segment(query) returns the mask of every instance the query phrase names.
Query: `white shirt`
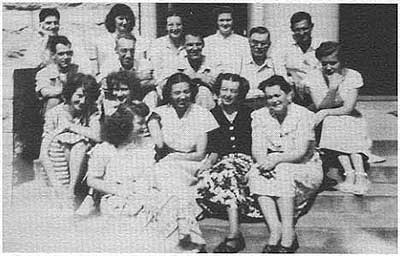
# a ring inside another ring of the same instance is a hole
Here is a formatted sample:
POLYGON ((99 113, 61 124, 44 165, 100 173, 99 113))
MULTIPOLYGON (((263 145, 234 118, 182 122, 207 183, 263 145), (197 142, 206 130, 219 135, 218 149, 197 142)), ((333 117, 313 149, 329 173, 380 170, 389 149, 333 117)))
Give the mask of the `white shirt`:
POLYGON ((234 73, 239 74, 241 70, 242 63, 244 58, 250 54, 250 50, 247 38, 233 33, 227 37, 222 36, 218 30, 217 33, 213 35, 209 36, 204 39, 205 45, 203 51, 204 55, 209 57, 216 66, 216 73, 234 73))

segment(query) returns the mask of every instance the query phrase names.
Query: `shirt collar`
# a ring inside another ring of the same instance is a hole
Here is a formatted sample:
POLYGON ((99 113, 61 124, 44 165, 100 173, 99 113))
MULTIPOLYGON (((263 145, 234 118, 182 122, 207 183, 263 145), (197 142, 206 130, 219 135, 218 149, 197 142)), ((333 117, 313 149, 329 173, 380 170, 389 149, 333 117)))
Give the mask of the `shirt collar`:
MULTIPOLYGON (((319 47, 320 41, 314 38, 311 38, 311 42, 310 46, 307 50, 306 52, 309 52, 314 51, 319 47)), ((292 38, 292 42, 294 46, 300 48, 300 47, 296 41, 292 38)))
MULTIPOLYGON (((273 62, 271 57, 267 56, 266 60, 264 62, 260 67, 259 65, 259 68, 263 68, 265 67, 272 68, 273 66, 273 62)), ((248 64, 252 64, 258 66, 255 62, 251 54, 250 55, 250 56, 247 61, 246 63, 248 64)))
POLYGON ((216 33, 216 34, 219 38, 224 39, 229 39, 233 37, 234 33, 232 30, 231 34, 226 37, 222 35, 220 31, 218 29, 216 33))

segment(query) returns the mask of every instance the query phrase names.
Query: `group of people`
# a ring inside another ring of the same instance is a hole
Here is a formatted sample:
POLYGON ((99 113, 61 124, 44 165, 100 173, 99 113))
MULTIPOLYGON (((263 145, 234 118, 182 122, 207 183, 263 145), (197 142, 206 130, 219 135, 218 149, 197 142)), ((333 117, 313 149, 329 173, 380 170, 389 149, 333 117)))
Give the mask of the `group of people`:
POLYGON ((142 38, 132 33, 135 23, 135 17, 131 9, 122 3, 112 7, 105 20, 106 32, 94 49, 78 57, 86 60, 88 70, 72 62, 75 53, 68 38, 58 34, 60 15, 56 9, 42 9, 40 13, 40 35, 44 41, 37 50, 37 62, 36 91, 43 103, 44 130, 40 158, 50 183, 63 206, 73 211, 80 208, 75 199, 76 186, 85 181, 91 192, 89 196, 98 195, 100 213, 105 216, 129 217, 149 228, 161 227, 162 233, 183 250, 203 252, 206 246, 197 219, 201 211, 210 210, 214 206, 227 214, 229 221, 229 234, 213 251, 227 253, 239 252, 245 248, 245 240, 240 231, 240 220, 242 215, 263 217, 271 233, 262 252, 295 252, 299 246, 295 230, 296 220, 307 211, 323 180, 321 153, 336 161, 336 166, 343 170, 344 178, 335 188, 340 191, 361 195, 367 193, 369 182, 365 168, 370 146, 365 120, 355 108, 359 88, 363 86, 362 76, 357 71, 345 67, 340 43, 316 41, 312 36, 313 23, 308 12, 297 12, 290 19, 294 42, 271 53, 270 30, 261 26, 250 29, 248 39, 233 32, 234 15, 231 8, 223 7, 216 11, 217 33, 205 38, 194 27, 184 23, 185 17, 177 12, 169 12, 166 18, 167 35, 156 39, 148 47, 142 38))

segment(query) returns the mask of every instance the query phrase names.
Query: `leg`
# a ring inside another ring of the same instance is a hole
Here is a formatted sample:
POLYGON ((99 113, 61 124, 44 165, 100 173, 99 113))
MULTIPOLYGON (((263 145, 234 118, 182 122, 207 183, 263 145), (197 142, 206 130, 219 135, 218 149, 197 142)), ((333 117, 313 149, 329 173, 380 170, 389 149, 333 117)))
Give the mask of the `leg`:
POLYGON ((292 197, 281 197, 277 200, 279 211, 281 216, 282 230, 282 238, 281 245, 285 247, 291 247, 295 237, 294 224, 294 198, 292 197))
POLYGON ((234 238, 238 236, 240 232, 239 229, 239 222, 238 207, 235 205, 227 208, 229 223, 229 228, 230 232, 228 236, 230 238, 234 238))
POLYGON ((351 192, 352 190, 355 178, 355 174, 351 164, 349 156, 345 155, 342 155, 338 156, 338 159, 344 169, 344 174, 346 177, 344 182, 339 184, 337 187, 340 190, 344 192, 351 192))
POLYGON ((365 171, 362 157, 360 154, 356 153, 357 154, 351 154, 350 157, 354 166, 356 172, 355 173, 355 193, 358 194, 364 194, 367 192, 369 184, 370 183, 367 177, 368 177, 366 172, 365 171))
POLYGON ((81 166, 82 168, 83 160, 85 159, 85 155, 87 151, 88 147, 84 142, 79 142, 71 148, 70 156, 69 160, 70 180, 70 189, 72 190, 72 194, 74 194, 74 189, 76 185, 78 177, 80 176, 81 166))
POLYGON ((268 242, 269 245, 277 245, 279 242, 281 238, 282 228, 281 223, 279 220, 278 213, 276 207, 275 201, 270 197, 266 196, 259 196, 258 199, 259 204, 265 219, 270 231, 270 236, 268 242))

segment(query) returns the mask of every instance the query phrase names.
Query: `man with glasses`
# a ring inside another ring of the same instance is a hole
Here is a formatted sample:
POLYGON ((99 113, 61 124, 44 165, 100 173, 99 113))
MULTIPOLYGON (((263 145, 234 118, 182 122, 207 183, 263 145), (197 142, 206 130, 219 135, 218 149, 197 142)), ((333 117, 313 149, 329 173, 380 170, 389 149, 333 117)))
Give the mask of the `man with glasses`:
POLYGON ((65 36, 50 36, 48 42, 47 47, 50 52, 50 56, 53 62, 38 72, 36 76, 36 87, 35 89, 39 96, 44 101, 44 105, 43 109, 44 113, 61 102, 61 93, 69 77, 74 74, 78 73, 79 66, 72 63, 72 59, 73 53, 71 43, 65 36))
POLYGON ((274 62, 272 58, 269 55, 269 50, 271 45, 270 34, 269 30, 267 28, 259 26, 260 27, 254 27, 250 30, 248 39, 251 53, 251 55, 243 61, 240 75, 248 80, 249 82, 250 89, 246 96, 246 103, 251 107, 256 109, 263 106, 265 102, 265 94, 260 90, 258 88, 259 83, 276 74, 283 75, 284 73, 284 67, 279 68, 274 62))
POLYGON ((323 40, 318 40, 312 37, 312 31, 314 26, 310 14, 305 12, 298 12, 293 14, 290 20, 291 26, 293 42, 276 52, 276 59, 279 64, 285 67, 288 75, 288 80, 295 85, 295 97, 294 101, 298 104, 305 106, 311 104, 302 84, 302 81, 306 74, 319 66, 318 61, 315 57, 315 51, 323 40))

